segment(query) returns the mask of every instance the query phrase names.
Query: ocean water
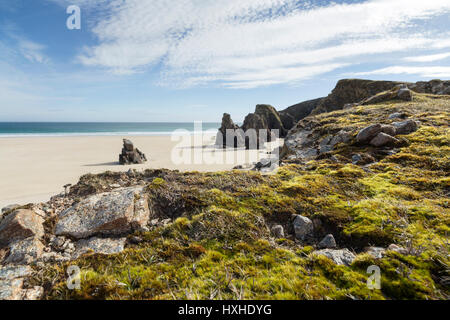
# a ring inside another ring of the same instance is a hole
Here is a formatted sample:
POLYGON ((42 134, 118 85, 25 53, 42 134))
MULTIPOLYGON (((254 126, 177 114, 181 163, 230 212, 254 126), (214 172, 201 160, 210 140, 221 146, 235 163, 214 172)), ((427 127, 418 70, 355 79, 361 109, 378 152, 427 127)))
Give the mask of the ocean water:
POLYGON ((91 122, 87 123, 79 123, 69 122, 71 123, 57 122, 0 122, 0 137, 15 137, 38 136, 73 136, 100 135, 104 136, 113 135, 170 135, 177 130, 182 130, 181 133, 185 133, 214 132, 220 127, 221 123, 161 123, 157 122, 147 123, 95 123, 91 122))

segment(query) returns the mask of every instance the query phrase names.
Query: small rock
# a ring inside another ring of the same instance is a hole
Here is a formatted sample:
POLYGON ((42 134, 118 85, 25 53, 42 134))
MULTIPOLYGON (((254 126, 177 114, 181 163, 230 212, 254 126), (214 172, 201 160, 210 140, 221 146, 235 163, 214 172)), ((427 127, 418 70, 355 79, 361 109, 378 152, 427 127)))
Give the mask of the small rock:
POLYGON ((356 138, 357 141, 361 143, 362 142, 367 142, 371 140, 380 133, 382 128, 381 124, 376 124, 367 127, 361 130, 358 134, 356 138))
POLYGON ((413 96, 412 91, 407 88, 403 88, 398 91, 398 95, 397 95, 399 99, 406 101, 411 101, 413 100, 413 96))
POLYGON ((356 165, 357 164, 362 160, 362 158, 360 154, 356 154, 352 156, 352 163, 356 165))
POLYGON ((112 184, 111 183, 110 188, 114 189, 119 188, 122 186, 119 184, 112 184))
POLYGON ((318 245, 318 247, 322 249, 323 248, 336 248, 336 242, 334 236, 331 234, 329 234, 324 237, 324 238, 318 245))
POLYGON ((417 131, 418 127, 418 123, 412 120, 406 120, 408 121, 399 122, 395 122, 392 124, 396 129, 396 133, 400 135, 406 135, 414 132, 417 131))
POLYGON ((262 159, 257 163, 256 164, 253 170, 261 170, 263 168, 270 168, 272 164, 272 160, 271 159, 265 158, 266 159, 262 159))
POLYGON ((404 255, 408 254, 408 251, 404 248, 395 244, 391 244, 388 248, 387 250, 393 251, 404 255))
POLYGON ((43 219, 32 211, 24 209, 20 209, 15 211, 4 218, 0 224, 0 244, 8 244, 14 241, 18 240, 22 240, 31 237, 35 237, 39 238, 43 236, 44 232, 43 223, 43 219))
POLYGON ((306 240, 307 238, 312 236, 314 230, 312 221, 309 218, 299 215, 298 214, 294 220, 294 228, 295 234, 297 239, 302 240, 306 240))
POLYGON ((32 288, 34 289, 25 289, 23 295, 23 300, 33 300, 31 301, 39 300, 43 297, 44 293, 44 288, 40 286, 36 286, 32 288))
POLYGON ((279 225, 274 225, 271 229, 272 234, 277 238, 284 238, 284 230, 283 226, 279 225))
POLYGON ((390 115, 389 115, 388 119, 390 120, 397 119, 404 119, 408 116, 404 113, 403 113, 398 112, 394 113, 390 115))
POLYGON ((108 255, 123 252, 126 241, 126 238, 113 239, 107 238, 104 239, 95 237, 90 239, 84 240, 79 240, 76 244, 76 248, 75 252, 72 257, 72 258, 76 259, 87 252, 92 251, 96 253, 108 255))
POLYGON ((141 237, 137 236, 132 236, 130 237, 129 238, 129 242, 133 244, 139 244, 143 242, 143 239, 141 237))
POLYGON ((389 135, 382 132, 380 132, 377 136, 370 141, 370 144, 376 147, 380 147, 388 145, 392 145, 398 142, 399 142, 399 140, 389 135))
POLYGON ((349 266, 353 262, 356 257, 355 255, 346 248, 338 250, 330 249, 326 249, 315 251, 314 250, 313 254, 325 256, 327 257, 339 265, 344 265, 349 266))
POLYGON ((375 258, 378 259, 384 258, 383 257, 385 253, 386 249, 379 247, 369 247, 365 249, 365 252, 369 254, 375 258))

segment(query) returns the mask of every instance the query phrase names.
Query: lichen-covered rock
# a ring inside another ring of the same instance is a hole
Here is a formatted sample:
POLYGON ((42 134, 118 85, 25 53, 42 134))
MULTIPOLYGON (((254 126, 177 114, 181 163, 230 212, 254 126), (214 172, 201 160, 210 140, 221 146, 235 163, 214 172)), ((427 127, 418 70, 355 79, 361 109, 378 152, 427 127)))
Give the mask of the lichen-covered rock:
POLYGON ((384 257, 386 250, 386 249, 379 247, 369 247, 365 249, 365 252, 369 254, 375 258, 378 259, 380 259, 384 257))
POLYGON ((407 88, 401 88, 398 92, 397 96, 398 96, 399 99, 406 101, 411 101, 413 100, 413 96, 412 91, 407 88))
POLYGON ((30 210, 25 209, 21 209, 13 212, 6 216, 2 221, 0 225, 0 245, 6 245, 14 241, 19 240, 25 239, 31 237, 35 237, 39 238, 43 236, 44 232, 43 223, 43 219, 34 212, 30 210))
POLYGON ((40 258, 43 252, 44 246, 39 240, 34 237, 32 237, 22 240, 18 240, 10 244, 9 247, 10 252, 8 257, 6 258, 5 263, 25 264, 29 264, 35 261, 40 258))
POLYGON ((293 224, 296 238, 303 241, 313 236, 314 226, 313 228, 313 223, 309 218, 299 215, 297 215, 294 220, 293 224))
POLYGON ((399 140, 385 133, 381 132, 380 131, 377 136, 370 141, 370 144, 376 147, 380 147, 388 145, 393 145, 398 142, 399 142, 399 140))
POLYGON ((279 225, 274 225, 271 229, 272 234, 277 238, 284 238, 284 230, 283 226, 279 225))
POLYGON ((87 238, 96 235, 118 235, 128 233, 143 227, 149 222, 149 209, 146 195, 142 192, 142 188, 131 187, 133 188, 118 189, 108 193, 104 193, 91 196, 81 201, 63 212, 59 217, 55 230, 56 235, 70 236, 78 239, 87 238))
POLYGON ((363 143, 364 142, 368 142, 370 141, 380 133, 382 128, 381 124, 374 124, 363 129, 359 132, 356 138, 357 142, 363 143))
POLYGON ((331 249, 326 249, 315 251, 314 250, 313 254, 325 256, 332 260, 333 261, 338 265, 344 265, 349 266, 353 262, 356 257, 355 255, 346 248, 337 250, 331 249))
POLYGON ((109 238, 101 238, 93 237, 95 238, 79 240, 76 244, 76 249, 74 255, 73 253, 73 258, 77 258, 86 253, 91 252, 108 255, 109 254, 113 254, 123 252, 126 241, 126 238, 119 238, 115 239, 109 238))
POLYGON ((0 300, 23 300, 27 290, 23 290, 23 278, 24 278, 32 274, 32 269, 28 266, 22 266, 8 265, 10 266, 0 267, 0 300))
POLYGON ((405 120, 407 121, 399 122, 395 122, 392 124, 396 129, 396 133, 400 135, 406 135, 414 132, 417 131, 418 127, 418 125, 416 121, 410 120, 405 120))
POLYGON ((318 245, 318 248, 324 249, 325 248, 336 248, 337 245, 334 236, 331 234, 327 234, 318 245))

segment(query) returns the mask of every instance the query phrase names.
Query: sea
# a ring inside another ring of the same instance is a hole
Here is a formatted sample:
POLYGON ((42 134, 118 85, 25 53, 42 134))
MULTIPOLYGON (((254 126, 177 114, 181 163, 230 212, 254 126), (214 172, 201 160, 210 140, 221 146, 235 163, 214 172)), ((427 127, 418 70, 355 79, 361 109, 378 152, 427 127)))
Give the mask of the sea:
POLYGON ((174 123, 166 122, 113 123, 99 122, 27 122, 0 122, 0 137, 17 137, 40 136, 112 136, 116 135, 125 136, 141 136, 152 135, 156 136, 165 135, 170 135, 175 132, 188 134, 208 132, 215 132, 222 124, 218 123, 204 122, 198 123, 188 122, 184 123, 178 122, 174 123))

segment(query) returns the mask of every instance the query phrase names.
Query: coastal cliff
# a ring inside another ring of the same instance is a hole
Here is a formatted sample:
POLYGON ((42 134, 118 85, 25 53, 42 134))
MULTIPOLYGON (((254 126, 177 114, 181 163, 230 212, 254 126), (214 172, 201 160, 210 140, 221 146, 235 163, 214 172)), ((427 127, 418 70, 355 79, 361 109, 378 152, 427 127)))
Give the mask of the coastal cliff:
MULTIPOLYGON (((450 200, 450 99, 447 82, 422 82, 417 84, 364 82, 364 89, 354 87, 351 80, 344 80, 329 97, 301 105, 272 119, 271 126, 279 126, 284 114, 301 117, 287 133, 279 170, 270 176, 251 171, 233 171, 217 173, 184 173, 166 170, 152 170, 86 175, 64 195, 55 196, 47 203, 5 208, 0 219, 0 299, 449 299, 450 261, 448 255, 450 200), (68 266, 76 266, 81 270, 80 288, 72 290, 67 287, 68 266), (381 288, 373 291, 367 286, 370 265, 381 269, 381 288), (303 107, 311 111, 300 112, 303 107)), ((227 116, 228 126, 236 127, 227 116)))

